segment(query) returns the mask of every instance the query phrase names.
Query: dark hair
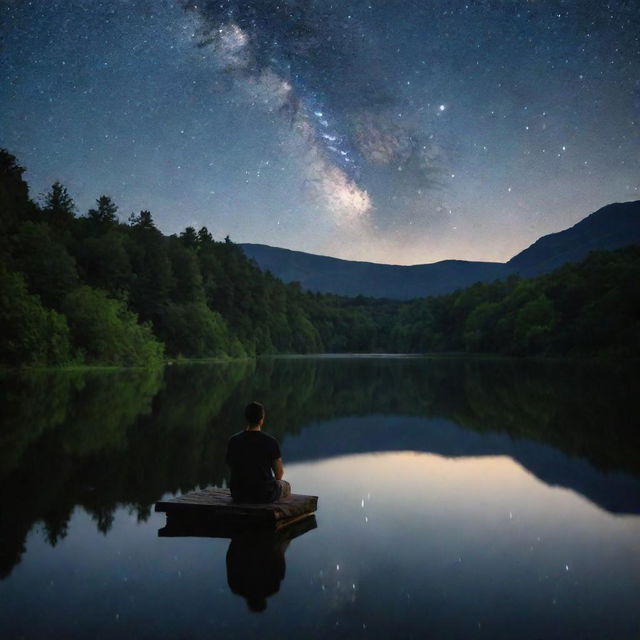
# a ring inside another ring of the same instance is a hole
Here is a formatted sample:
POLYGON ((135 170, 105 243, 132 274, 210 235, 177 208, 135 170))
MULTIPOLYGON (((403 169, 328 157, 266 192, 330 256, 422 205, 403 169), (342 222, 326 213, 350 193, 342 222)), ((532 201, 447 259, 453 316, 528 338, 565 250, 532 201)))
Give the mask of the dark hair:
POLYGON ((264 418, 265 413, 263 405, 257 402, 251 402, 246 406, 245 411, 245 417, 247 421, 250 426, 254 426, 258 424, 260 420, 264 418))

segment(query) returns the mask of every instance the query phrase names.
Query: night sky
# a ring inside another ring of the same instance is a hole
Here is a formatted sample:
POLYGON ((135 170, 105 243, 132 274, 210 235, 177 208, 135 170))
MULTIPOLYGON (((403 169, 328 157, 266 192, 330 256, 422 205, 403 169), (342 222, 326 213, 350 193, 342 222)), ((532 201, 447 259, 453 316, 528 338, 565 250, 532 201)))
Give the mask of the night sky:
POLYGON ((0 3, 0 145, 17 156, 36 200, 58 179, 67 187, 83 214, 103 192, 113 197, 124 220, 131 212, 149 208, 163 233, 179 233, 186 225, 207 226, 217 240, 229 234, 234 242, 256 242, 345 258, 404 264, 425 263, 447 258, 506 260, 542 235, 568 227, 606 203, 640 199, 640 2, 457 0, 297 0, 182 2, 171 0, 5 0, 0 3))

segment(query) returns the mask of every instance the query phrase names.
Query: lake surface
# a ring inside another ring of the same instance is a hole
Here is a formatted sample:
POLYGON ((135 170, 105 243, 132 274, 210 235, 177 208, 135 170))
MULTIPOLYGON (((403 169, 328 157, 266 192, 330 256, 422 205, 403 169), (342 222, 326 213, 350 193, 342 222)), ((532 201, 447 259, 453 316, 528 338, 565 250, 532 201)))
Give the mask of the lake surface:
POLYGON ((640 632, 640 384, 636 366, 588 363, 382 357, 269 358, 255 362, 169 366, 163 371, 110 371, 15 374, 2 377, 0 448, 0 636, 10 638, 304 638, 309 637, 374 638, 637 638, 640 632), (166 516, 152 512, 155 501, 202 486, 225 486, 228 478, 223 458, 228 437, 243 427, 243 406, 253 398, 266 404, 265 430, 280 439, 287 478, 296 492, 319 495, 317 516, 288 533, 233 538, 158 537, 166 516))

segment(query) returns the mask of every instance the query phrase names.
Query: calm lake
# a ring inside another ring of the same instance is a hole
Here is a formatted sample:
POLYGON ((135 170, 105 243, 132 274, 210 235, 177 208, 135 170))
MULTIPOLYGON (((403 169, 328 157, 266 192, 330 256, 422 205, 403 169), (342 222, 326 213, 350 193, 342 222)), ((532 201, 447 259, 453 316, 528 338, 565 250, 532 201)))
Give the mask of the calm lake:
POLYGON ((382 357, 267 358, 254 362, 169 366, 163 371, 112 371, 4 374, 1 387, 0 468, 0 636, 4 638, 393 638, 638 638, 640 630, 640 384, 636 366, 576 362, 382 357), (296 492, 320 496, 317 517, 287 533, 244 539, 158 536, 166 516, 152 512, 155 501, 199 487, 226 485, 225 448, 228 437, 242 428, 244 404, 253 399, 263 402, 268 412, 264 430, 280 440, 287 478, 296 492))

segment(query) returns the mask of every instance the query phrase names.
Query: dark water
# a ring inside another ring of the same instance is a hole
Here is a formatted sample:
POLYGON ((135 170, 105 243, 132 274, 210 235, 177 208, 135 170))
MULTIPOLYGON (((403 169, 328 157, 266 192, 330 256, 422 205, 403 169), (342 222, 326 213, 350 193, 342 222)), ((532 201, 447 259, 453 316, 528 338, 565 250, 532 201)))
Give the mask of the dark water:
POLYGON ((638 638, 640 631, 640 382, 635 367, 582 363, 400 358, 269 359, 254 363, 173 366, 158 372, 138 371, 15 375, 2 378, 2 424, 0 434, 0 636, 10 638, 247 638, 251 637, 444 638, 638 638), (227 481, 223 455, 227 438, 242 427, 242 408, 251 398, 264 402, 268 411, 265 429, 281 441, 287 477, 296 492, 320 495, 317 518, 285 534, 224 539, 201 537, 157 537, 165 516, 153 513, 153 503, 165 496, 227 481))

